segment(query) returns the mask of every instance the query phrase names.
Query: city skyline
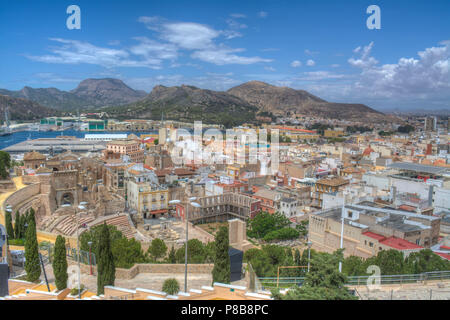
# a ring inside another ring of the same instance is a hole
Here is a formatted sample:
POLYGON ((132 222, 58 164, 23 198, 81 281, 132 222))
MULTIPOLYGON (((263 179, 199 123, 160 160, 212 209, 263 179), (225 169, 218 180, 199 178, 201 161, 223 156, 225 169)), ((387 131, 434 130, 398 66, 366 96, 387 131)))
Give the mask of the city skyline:
POLYGON ((221 91, 251 80, 263 81, 274 85, 306 90, 329 101, 359 103, 364 103, 378 110, 450 109, 450 41, 448 37, 450 22, 444 17, 450 6, 446 1, 436 1, 432 3, 397 1, 393 3, 382 1, 375 3, 381 8, 381 30, 369 30, 366 25, 368 1, 351 1, 344 3, 303 1, 298 3, 290 1, 265 1, 245 3, 229 2, 220 4, 203 1, 187 4, 181 1, 155 5, 134 1, 123 3, 100 1, 94 3, 76 1, 81 10, 81 30, 68 30, 66 8, 74 3, 42 1, 38 4, 29 1, 21 4, 15 3, 1 11, 0 18, 4 27, 1 38, 8 44, 0 54, 0 66, 4 72, 0 77, 0 88, 19 90, 25 86, 38 87, 54 87, 64 90, 72 90, 85 78, 118 78, 134 89, 149 91, 157 84, 169 86, 185 84, 221 91))

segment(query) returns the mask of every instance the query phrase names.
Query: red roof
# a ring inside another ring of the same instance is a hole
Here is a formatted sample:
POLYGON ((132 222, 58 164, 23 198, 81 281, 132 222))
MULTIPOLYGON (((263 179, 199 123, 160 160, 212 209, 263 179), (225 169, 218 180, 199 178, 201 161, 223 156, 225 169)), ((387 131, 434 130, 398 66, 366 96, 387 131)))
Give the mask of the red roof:
POLYGON ((367 231, 363 233, 362 234, 377 240, 379 241, 385 239, 385 237, 381 235, 368 231, 367 231))
POLYGON ((435 252, 435 253, 445 259, 450 261, 450 254, 441 253, 435 252))
POLYGON ((450 250, 450 247, 446 246, 440 246, 440 249, 443 250, 450 250))
POLYGON ((405 211, 414 212, 416 211, 416 208, 412 206, 403 204, 399 206, 399 209, 401 209, 405 211))
POLYGON ((400 250, 419 249, 424 248, 420 246, 410 242, 403 239, 392 236, 392 237, 387 238, 379 242, 390 247, 400 250))
POLYGON ((152 214, 157 214, 164 213, 168 211, 167 209, 161 209, 159 210, 155 210, 149 212, 152 214))

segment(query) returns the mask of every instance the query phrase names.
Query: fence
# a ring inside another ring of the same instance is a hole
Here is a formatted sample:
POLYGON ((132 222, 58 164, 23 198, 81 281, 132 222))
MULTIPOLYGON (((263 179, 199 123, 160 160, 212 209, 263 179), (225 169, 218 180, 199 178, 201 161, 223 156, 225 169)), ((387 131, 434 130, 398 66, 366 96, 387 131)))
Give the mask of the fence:
POLYGON ((78 262, 78 258, 81 263, 88 265, 92 265, 95 266, 96 264, 96 257, 94 253, 93 252, 89 253, 89 251, 80 250, 79 255, 78 254, 78 250, 75 248, 67 248, 66 251, 67 257, 68 257, 78 262))
POLYGON ((446 289, 429 288, 413 288, 415 289, 403 290, 375 290, 359 291, 358 294, 361 300, 446 300, 450 299, 450 290, 446 289))
MULTIPOLYGON (((450 271, 438 271, 436 272, 429 272, 418 274, 389 275, 383 275, 379 277, 380 283, 381 285, 413 283, 436 280, 443 280, 450 279, 450 271)), ((302 286, 306 277, 280 277, 278 280, 278 287, 285 288, 293 286, 302 286)), ((368 281, 373 282, 371 281, 377 277, 371 276, 352 276, 347 278, 346 284, 351 286, 366 285, 368 281)), ((263 289, 266 288, 272 288, 277 287, 277 277, 256 277, 259 281, 263 289)))

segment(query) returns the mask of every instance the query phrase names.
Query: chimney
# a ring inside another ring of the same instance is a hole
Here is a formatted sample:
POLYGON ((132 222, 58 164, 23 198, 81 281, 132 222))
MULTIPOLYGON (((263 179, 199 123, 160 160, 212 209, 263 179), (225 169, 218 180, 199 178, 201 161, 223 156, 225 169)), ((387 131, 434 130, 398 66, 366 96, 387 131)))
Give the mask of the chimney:
POLYGON ((432 144, 427 144, 426 155, 431 155, 432 153, 432 144))

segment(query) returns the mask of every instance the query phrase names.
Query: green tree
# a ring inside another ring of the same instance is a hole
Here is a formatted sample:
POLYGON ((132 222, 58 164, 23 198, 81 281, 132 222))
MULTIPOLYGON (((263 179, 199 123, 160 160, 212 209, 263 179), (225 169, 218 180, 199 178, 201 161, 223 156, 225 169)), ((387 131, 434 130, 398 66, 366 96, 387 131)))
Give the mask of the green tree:
POLYGON ((342 264, 342 272, 348 276, 356 276, 365 275, 364 262, 362 258, 355 256, 352 256, 345 258, 342 264))
MULTIPOLYGON (((206 260, 206 252, 205 247, 202 242, 197 239, 192 239, 188 241, 188 250, 187 254, 188 258, 188 263, 204 263, 206 260)), ((178 263, 184 263, 185 261, 185 245, 184 245, 176 251, 176 259, 178 263)))
POLYGON ((212 273, 213 278, 213 282, 226 283, 230 283, 231 272, 230 269, 229 244, 228 228, 224 226, 221 226, 215 236, 215 252, 214 267, 212 273))
POLYGON ((159 139, 155 139, 154 141, 154 145, 158 145, 159 143, 159 139))
POLYGON ((14 233, 14 231, 12 223, 12 218, 11 213, 7 211, 5 214, 5 225, 8 238, 8 241, 13 239, 15 238, 14 233))
POLYGON ((405 273, 416 274, 427 272, 440 271, 450 271, 450 261, 442 259, 442 258, 429 249, 425 249, 418 252, 414 252, 409 255, 405 260, 405 273))
POLYGON ((55 278, 55 283, 58 290, 64 290, 67 286, 68 275, 67 270, 68 265, 66 255, 66 248, 65 244, 66 242, 65 238, 58 234, 55 244, 54 251, 54 256, 52 264, 54 274, 55 278))
POLYGON ((174 295, 178 293, 180 289, 179 284, 177 280, 173 278, 169 278, 171 279, 166 279, 163 284, 162 291, 170 295, 174 295))
POLYGON ((332 254, 323 253, 315 255, 311 262, 310 272, 306 276, 304 284, 300 287, 293 287, 284 295, 280 294, 279 290, 273 290, 272 293, 273 297, 277 300, 356 300, 358 297, 353 296, 345 286, 346 276, 338 271, 338 264, 343 258, 342 250, 339 250, 332 254))
POLYGON ((111 250, 114 260, 115 267, 122 268, 130 268, 136 263, 141 263, 145 261, 144 255, 142 250, 141 243, 133 238, 129 239, 123 236, 111 242, 111 250))
POLYGON ((10 155, 9 153, 4 151, 0 151, 0 177, 3 179, 7 179, 9 176, 9 170, 11 167, 11 160, 10 155))
POLYGON ((151 244, 148 249, 148 252, 154 260, 157 260, 165 256, 165 255, 167 251, 167 247, 164 241, 158 238, 152 240, 151 244))
MULTIPOLYGON (((275 232, 276 235, 278 235, 276 232, 281 229, 289 227, 292 222, 282 214, 278 212, 271 214, 264 212, 259 212, 254 218, 250 220, 249 225, 249 229, 247 233, 250 237, 261 239, 271 232, 275 232)), ((295 234, 298 236, 298 233, 295 234)))
POLYGON ((245 252, 244 256, 244 260, 252 265, 254 272, 260 277, 267 277, 276 276, 276 266, 272 265, 270 259, 266 253, 262 250, 256 248, 252 248, 245 252))
POLYGON ((101 295, 104 294, 104 286, 110 285, 114 285, 115 279, 115 267, 113 255, 111 249, 111 241, 108 227, 105 222, 102 226, 100 233, 100 236, 98 240, 98 253, 97 264, 98 268, 97 283, 97 295, 101 295))
POLYGON ((404 273, 404 260, 403 253, 397 250, 392 249, 390 250, 384 250, 379 252, 376 257, 376 258, 373 264, 371 260, 366 260, 366 266, 368 266, 368 263, 376 265, 380 267, 381 273, 383 275, 396 275, 404 273))
POLYGON ((172 246, 168 256, 168 262, 174 264, 176 263, 176 253, 174 247, 175 246, 172 246))
POLYGON ((21 237, 21 228, 20 215, 18 211, 17 211, 15 215, 15 220, 14 229, 15 239, 20 239, 21 237))
POLYGON ((296 266, 301 266, 301 257, 300 252, 297 248, 295 251, 294 257, 294 261, 296 266))
POLYGON ((25 270, 27 274, 27 280, 31 282, 35 282, 39 279, 41 272, 40 262, 39 255, 37 238, 36 233, 36 226, 33 214, 33 219, 29 219, 28 226, 26 230, 25 253, 25 270))

